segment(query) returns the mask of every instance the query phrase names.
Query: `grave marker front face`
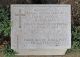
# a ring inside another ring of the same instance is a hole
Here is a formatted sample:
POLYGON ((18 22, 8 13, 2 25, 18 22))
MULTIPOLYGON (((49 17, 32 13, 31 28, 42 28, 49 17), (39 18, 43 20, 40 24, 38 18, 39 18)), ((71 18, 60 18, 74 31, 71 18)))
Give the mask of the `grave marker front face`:
POLYGON ((11 5, 11 20, 12 24, 11 31, 11 48, 17 51, 19 54, 24 55, 61 55, 65 53, 59 54, 61 53, 61 51, 71 48, 71 6, 69 5, 54 5, 56 4, 50 5, 45 4, 47 5, 21 5, 17 4, 15 5, 11 5), (60 53, 58 53, 59 51, 60 53))

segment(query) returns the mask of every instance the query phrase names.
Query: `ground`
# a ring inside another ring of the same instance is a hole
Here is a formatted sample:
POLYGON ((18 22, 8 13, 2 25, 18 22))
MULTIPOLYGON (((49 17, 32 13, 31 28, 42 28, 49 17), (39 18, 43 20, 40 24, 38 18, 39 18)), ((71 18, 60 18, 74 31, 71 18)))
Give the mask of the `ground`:
MULTIPOLYGON (((66 55, 60 56, 51 56, 53 55, 49 56, 15 56, 18 57, 80 57, 80 51, 78 50, 70 52, 69 51, 66 55)), ((0 57, 4 57, 2 53, 1 52, 0 50, 0 57)))

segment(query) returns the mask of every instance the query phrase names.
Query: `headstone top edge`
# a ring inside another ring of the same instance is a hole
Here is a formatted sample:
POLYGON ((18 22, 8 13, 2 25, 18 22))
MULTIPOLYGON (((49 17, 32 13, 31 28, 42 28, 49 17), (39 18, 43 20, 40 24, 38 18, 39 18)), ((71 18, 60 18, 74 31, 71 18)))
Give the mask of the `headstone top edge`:
POLYGON ((29 6, 36 6, 34 7, 39 6, 49 6, 62 7, 71 7, 71 4, 11 4, 11 7, 16 7, 29 6))

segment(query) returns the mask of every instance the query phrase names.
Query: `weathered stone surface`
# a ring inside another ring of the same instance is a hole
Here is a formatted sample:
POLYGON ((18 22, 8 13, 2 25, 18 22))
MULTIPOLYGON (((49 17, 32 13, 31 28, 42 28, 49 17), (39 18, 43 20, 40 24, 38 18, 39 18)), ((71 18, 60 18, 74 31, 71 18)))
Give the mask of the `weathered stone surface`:
POLYGON ((59 52, 60 49, 60 51, 62 50, 62 55, 63 53, 64 55, 63 50, 65 51, 69 48, 71 48, 71 9, 70 5, 12 5, 11 8, 11 19, 12 23, 11 38, 12 36, 11 41, 12 42, 11 45, 12 49, 16 50, 16 51, 20 53, 18 54, 24 54, 25 56, 25 54, 29 55, 33 54, 31 55, 42 55, 40 54, 44 55, 42 54, 46 55, 50 55, 54 53, 54 55, 61 54, 61 52, 59 52), (57 53, 58 52, 60 53, 57 53))

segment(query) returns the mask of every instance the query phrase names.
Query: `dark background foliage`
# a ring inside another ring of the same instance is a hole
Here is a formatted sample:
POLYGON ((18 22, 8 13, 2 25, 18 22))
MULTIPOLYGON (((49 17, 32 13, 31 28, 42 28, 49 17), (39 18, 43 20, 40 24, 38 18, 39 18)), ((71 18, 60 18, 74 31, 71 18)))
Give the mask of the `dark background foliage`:
POLYGON ((8 7, 6 6, 0 6, 0 44, 2 44, 4 40, 5 41, 9 41, 10 37, 10 9, 8 5, 8 7))

